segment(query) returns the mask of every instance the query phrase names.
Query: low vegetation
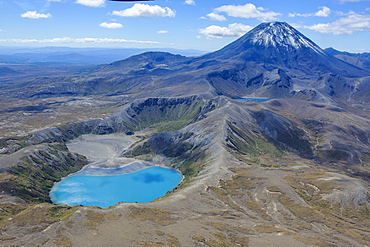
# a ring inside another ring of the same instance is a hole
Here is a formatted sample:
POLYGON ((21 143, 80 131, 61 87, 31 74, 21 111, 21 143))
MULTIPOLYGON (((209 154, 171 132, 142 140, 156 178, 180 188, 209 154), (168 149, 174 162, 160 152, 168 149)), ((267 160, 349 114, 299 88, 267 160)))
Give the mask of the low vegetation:
POLYGON ((108 220, 115 220, 119 219, 119 216, 115 214, 110 214, 100 213, 93 211, 88 211, 86 214, 86 219, 85 226, 89 227, 89 229, 94 230, 96 230, 100 223, 101 224, 103 221, 108 220))
POLYGON ((4 148, 6 151, 2 153, 5 154, 9 154, 14 152, 18 150, 27 146, 29 145, 25 142, 31 137, 31 135, 27 135, 25 136, 15 136, 3 138, 0 139, 0 149, 4 148))
MULTIPOLYGON (((343 206, 339 203, 331 203, 323 197, 336 191, 341 190, 340 184, 336 183, 336 180, 324 180, 322 179, 329 176, 323 172, 306 170, 295 174, 291 174, 285 179, 307 203, 310 207, 303 207, 296 204, 283 193, 279 198, 279 199, 289 210, 302 219, 308 222, 319 222, 361 243, 366 244, 370 241, 369 233, 370 225, 370 202, 361 203, 356 205, 347 206, 343 206)), ((357 195, 352 193, 350 197, 362 196, 359 194, 357 195)), ((355 198, 352 202, 356 202, 355 198)))
POLYGON ((237 156, 254 163, 261 164, 262 156, 267 156, 273 158, 278 158, 282 156, 284 152, 271 143, 267 142, 264 137, 254 134, 253 135, 247 132, 240 129, 230 122, 228 122, 228 129, 227 136, 228 134, 227 144, 228 148, 237 156))
MULTIPOLYGON (((75 207, 45 204, 37 204, 39 205, 34 205, 13 216, 12 219, 11 224, 21 229, 27 229, 32 232, 36 232, 40 231, 44 229, 52 223, 62 220, 65 220, 76 211, 78 207, 76 205, 75 207)), ((3 220, 2 225, 6 229, 8 222, 4 221, 3 220)))
POLYGON ((11 193, 31 203, 50 202, 49 192, 55 182, 57 182, 69 174, 77 171, 87 164, 87 160, 83 156, 76 154, 71 154, 64 145, 58 144, 49 145, 49 148, 45 150, 39 150, 28 156, 23 158, 18 165, 11 168, 9 173, 13 176, 4 183, 13 192, 11 193))
MULTIPOLYGON (((212 231, 212 233, 207 236, 201 235, 193 235, 192 238, 194 242, 208 246, 218 246, 222 247, 235 246, 248 246, 249 242, 249 238, 246 234, 246 230, 241 228, 236 229, 236 228, 226 224, 217 222, 206 222, 206 224, 216 229, 212 231)), ((251 232, 247 233, 250 234, 251 232)))
POLYGON ((26 209, 29 205, 27 204, 21 203, 17 204, 11 203, 1 203, 0 206, 0 226, 4 221, 5 223, 7 219, 10 218, 26 209))
POLYGON ((157 129, 157 133, 165 133, 178 130, 186 126, 197 117, 200 112, 201 108, 204 104, 203 100, 195 97, 189 97, 185 98, 171 99, 150 98, 142 102, 138 103, 138 105, 132 105, 128 112, 131 118, 129 123, 126 124, 129 130, 141 130, 148 127, 157 129))
POLYGON ((167 226, 176 222, 177 218, 173 216, 171 212, 166 210, 154 208, 129 206, 130 214, 128 214, 124 217, 132 218, 137 220, 146 221, 150 221, 157 224, 164 226, 167 226))
POLYGON ((87 164, 87 160, 82 156, 69 153, 65 145, 61 144, 51 144, 48 148, 36 151, 22 159, 17 165, 10 168, 9 172, 0 174, 0 185, 4 193, 16 196, 22 199, 16 203, 0 203, 0 209, 1 213, 0 220, 0 224, 5 224, 8 218, 13 217, 12 222, 28 222, 35 227, 43 222, 52 222, 60 220, 64 220, 75 211, 75 208, 64 206, 54 206, 46 205, 38 207, 32 206, 40 203, 51 202, 49 196, 49 192, 53 185, 69 174, 77 171, 87 164))

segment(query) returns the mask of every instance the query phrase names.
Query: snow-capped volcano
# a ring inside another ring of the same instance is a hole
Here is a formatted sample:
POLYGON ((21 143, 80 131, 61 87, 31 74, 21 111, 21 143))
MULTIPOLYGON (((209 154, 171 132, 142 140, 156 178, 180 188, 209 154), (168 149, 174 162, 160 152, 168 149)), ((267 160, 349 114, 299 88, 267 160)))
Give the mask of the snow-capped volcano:
POLYGON ((298 31, 288 24, 284 22, 274 22, 270 23, 264 23, 255 28, 251 34, 250 39, 252 44, 257 45, 268 47, 269 46, 278 47, 295 48, 293 49, 309 48, 319 53, 326 54, 323 50, 313 42, 298 31))
POLYGON ((284 22, 272 22, 270 23, 262 23, 232 43, 217 51, 206 55, 202 58, 210 59, 229 60, 248 62, 254 62, 272 69, 281 69, 292 72, 296 75, 302 74, 304 77, 308 76, 319 76, 326 73, 332 73, 344 76, 351 77, 368 76, 368 72, 346 63, 328 54, 316 44, 290 25, 284 22))

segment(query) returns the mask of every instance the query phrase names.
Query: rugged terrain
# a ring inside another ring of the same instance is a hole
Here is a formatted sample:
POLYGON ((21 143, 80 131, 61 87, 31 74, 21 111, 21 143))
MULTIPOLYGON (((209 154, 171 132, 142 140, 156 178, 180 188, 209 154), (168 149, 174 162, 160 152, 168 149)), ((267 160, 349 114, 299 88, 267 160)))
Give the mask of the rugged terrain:
POLYGON ((27 81, 27 77, 2 68, 6 82, 0 92, 2 96, 0 177, 1 245, 90 246, 355 246, 370 245, 370 154, 369 71, 344 62, 327 53, 288 24, 279 22, 262 24, 221 50, 198 57, 189 57, 157 52, 140 54, 124 60, 82 71, 71 70, 68 76, 52 73, 47 77, 27 81), (47 193, 53 183, 102 156, 106 159, 134 160, 139 159, 175 167, 181 171, 185 177, 181 184, 163 198, 144 204, 122 203, 105 210, 95 207, 52 205, 47 193), (104 139, 112 156, 98 152, 92 156, 73 153, 76 142, 88 138, 104 139), (267 97, 272 99, 261 103, 253 101, 238 102, 232 99, 242 97, 267 97), (22 76, 22 84, 16 81, 22 76))
POLYGON ((337 50, 333 48, 328 48, 324 50, 330 54, 346 62, 361 68, 368 70, 370 69, 370 53, 367 52, 363 53, 356 53, 342 52, 337 50))

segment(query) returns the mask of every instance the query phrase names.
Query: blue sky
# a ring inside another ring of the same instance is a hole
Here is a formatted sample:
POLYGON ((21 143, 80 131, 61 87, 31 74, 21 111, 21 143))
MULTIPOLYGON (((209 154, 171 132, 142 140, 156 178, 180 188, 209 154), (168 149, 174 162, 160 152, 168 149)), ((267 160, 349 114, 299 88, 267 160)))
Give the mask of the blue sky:
POLYGON ((105 0, 0 0, 0 46, 55 46, 86 47, 155 48, 162 47, 184 49, 194 49, 206 51, 214 51, 231 42, 260 23, 272 21, 285 21, 292 25, 323 48, 329 47, 352 52, 370 52, 370 0, 261 0, 257 1, 227 0, 159 0, 144 2, 116 2, 105 0))

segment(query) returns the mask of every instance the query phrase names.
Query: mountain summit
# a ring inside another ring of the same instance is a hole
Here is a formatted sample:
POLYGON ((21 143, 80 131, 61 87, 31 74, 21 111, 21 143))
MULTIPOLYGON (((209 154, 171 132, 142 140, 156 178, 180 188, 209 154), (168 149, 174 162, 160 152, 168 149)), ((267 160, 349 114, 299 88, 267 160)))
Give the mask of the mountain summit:
POLYGON ((290 25, 285 22, 272 22, 268 23, 262 23, 235 41, 221 49, 213 53, 208 54, 204 57, 212 59, 235 60, 250 62, 256 62, 265 66, 277 68, 281 68, 285 70, 291 70, 296 74, 303 74, 312 76, 327 73, 333 73, 349 77, 355 77, 368 75, 368 72, 362 70, 356 67, 346 63, 328 54, 316 44, 290 25))
POLYGON ((291 26, 285 22, 274 22, 270 23, 263 23, 257 27, 246 37, 250 44, 260 46, 268 47, 272 46, 276 48, 281 52, 297 50, 302 49, 311 49, 316 52, 320 54, 326 54, 323 50, 313 42, 291 26))
POLYGON ((326 56, 328 55, 317 45, 312 41, 297 30, 285 22, 271 22, 269 23, 262 23, 235 41, 220 50, 213 53, 216 57, 225 58, 230 57, 238 57, 253 61, 254 59, 262 58, 263 56, 267 56, 267 58, 271 58, 273 53, 276 56, 288 55, 288 53, 298 53, 303 51, 307 51, 326 56), (254 53, 259 53, 259 56, 254 56, 251 55, 254 53))

